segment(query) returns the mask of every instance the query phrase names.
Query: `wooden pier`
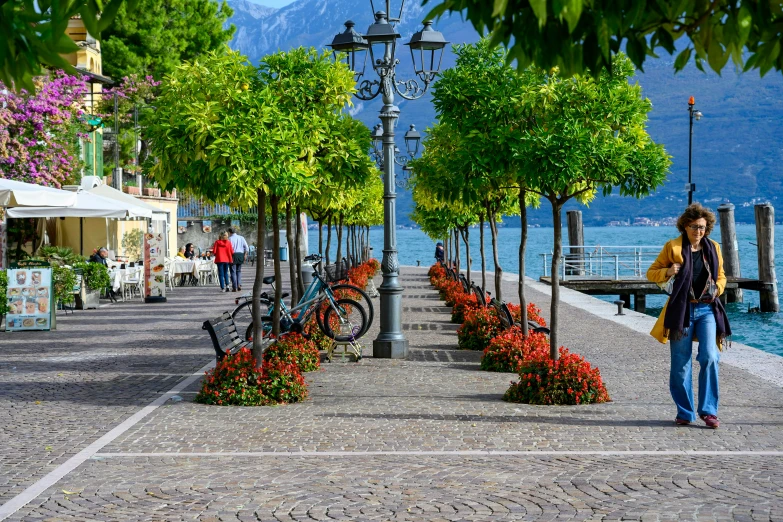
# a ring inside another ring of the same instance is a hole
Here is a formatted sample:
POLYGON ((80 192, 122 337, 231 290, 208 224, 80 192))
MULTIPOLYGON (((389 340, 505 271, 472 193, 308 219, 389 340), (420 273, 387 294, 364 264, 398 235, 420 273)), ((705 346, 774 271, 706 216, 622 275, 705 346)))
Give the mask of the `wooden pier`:
MULTIPOLYGON (((644 314, 646 307, 646 296, 652 294, 665 294, 655 283, 648 281, 644 278, 630 278, 618 279, 569 277, 559 282, 561 286, 591 295, 619 295, 621 300, 625 301, 625 308, 631 308, 631 301, 630 296, 634 295, 633 304, 633 309, 644 314)), ((754 279, 727 276, 726 290, 734 290, 741 289, 755 291, 770 291, 773 284, 754 279)), ((551 277, 541 277, 540 281, 551 285, 551 277)))

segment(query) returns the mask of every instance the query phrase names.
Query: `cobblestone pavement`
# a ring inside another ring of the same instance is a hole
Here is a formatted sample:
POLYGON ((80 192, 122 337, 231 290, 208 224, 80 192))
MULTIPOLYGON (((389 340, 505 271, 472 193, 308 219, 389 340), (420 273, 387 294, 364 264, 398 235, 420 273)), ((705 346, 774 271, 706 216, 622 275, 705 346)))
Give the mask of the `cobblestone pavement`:
MULTIPOLYGON (((412 347, 408 361, 371 359, 371 341, 377 332, 377 323, 366 337, 364 357, 358 364, 338 360, 307 376, 312 398, 303 404, 264 408, 211 408, 191 402, 199 383, 185 390, 183 402, 167 402, 9 518, 13 520, 546 520, 783 520, 783 478, 782 389, 729 365, 721 366, 721 430, 708 430, 698 423, 688 427, 673 426, 674 410, 667 391, 668 348, 649 337, 564 304, 560 341, 599 367, 614 402, 580 407, 549 407, 509 404, 499 400, 514 375, 478 371, 479 353, 456 350, 456 327, 427 281, 424 269, 404 268, 404 329, 412 347)), ((2 358, 1 414, 18 407, 24 424, 0 441, 23 459, 1 461, 8 491, 17 485, 25 470, 41 469, 21 484, 22 488, 210 360, 211 349, 197 323, 220 310, 203 306, 202 289, 187 289, 158 316, 160 330, 139 342, 139 330, 126 323, 116 334, 102 331, 116 343, 93 343, 95 335, 81 335, 89 362, 72 362, 60 351, 42 356, 20 346, 14 360, 25 359, 28 370, 21 376, 6 369, 7 349, 2 358), (52 372, 74 372, 88 383, 58 389, 54 406, 50 394, 5 396, 6 383, 42 382, 41 358, 67 358, 52 365, 52 372), (55 458, 36 451, 50 437, 61 433, 60 415, 67 419, 62 447, 55 458), (158 353, 156 370, 132 368, 151 343, 158 353), (28 445, 12 446, 13 435, 32 439, 28 445), (163 368, 177 377, 151 379, 163 368), (30 416, 31 409, 44 406, 57 409, 30 416), (185 309, 199 318, 177 318, 185 309), (127 355, 108 357, 115 348, 127 355), (48 399, 36 406, 36 396, 48 399)), ((528 297, 548 313, 548 296, 531 290, 528 297)), ((508 282, 504 297, 514 301, 516 286, 508 282)), ((137 304, 135 310, 153 315, 153 309, 137 304)), ((141 322, 132 310, 127 320, 141 322)), ((116 320, 117 306, 106 319, 116 320)))

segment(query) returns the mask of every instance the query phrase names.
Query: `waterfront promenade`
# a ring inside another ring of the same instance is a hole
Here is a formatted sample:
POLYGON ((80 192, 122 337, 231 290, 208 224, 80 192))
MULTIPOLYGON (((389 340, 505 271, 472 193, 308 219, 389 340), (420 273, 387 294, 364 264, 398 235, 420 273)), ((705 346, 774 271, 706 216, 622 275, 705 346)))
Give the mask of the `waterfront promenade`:
MULTIPOLYGON (((479 371, 480 353, 456 350, 456 325, 428 282, 425 268, 402 268, 403 322, 412 349, 408 360, 373 360, 371 346, 378 320, 365 339, 365 358, 357 364, 337 360, 306 376, 312 398, 303 404, 250 408, 203 406, 192 402, 205 366, 214 360, 214 352, 200 322, 232 307, 234 294, 219 294, 214 287, 177 289, 166 304, 122 303, 60 319, 58 332, 0 335, 0 517, 12 520, 632 520, 783 520, 783 391, 781 358, 735 347, 721 367, 721 429, 711 430, 698 423, 684 428, 673 425, 675 411, 668 394, 668 349, 645 333, 652 318, 632 313, 617 319, 613 305, 563 289, 560 342, 599 367, 613 402, 600 405, 557 407, 510 404, 500 400, 513 375, 479 371)), ((548 289, 533 282, 527 294, 548 319, 548 289)), ((510 277, 504 288, 505 299, 516 302, 516 284, 510 277)))

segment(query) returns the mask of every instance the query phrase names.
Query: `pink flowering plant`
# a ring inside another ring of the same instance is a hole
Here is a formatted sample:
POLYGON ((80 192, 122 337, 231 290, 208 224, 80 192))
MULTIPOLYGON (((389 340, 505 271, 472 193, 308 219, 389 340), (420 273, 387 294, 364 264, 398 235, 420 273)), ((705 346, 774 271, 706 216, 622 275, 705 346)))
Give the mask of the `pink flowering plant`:
POLYGON ((60 70, 47 76, 34 78, 37 93, 33 94, 23 90, 17 92, 0 83, 0 177, 41 185, 59 187, 73 178, 80 168, 78 138, 86 138, 87 127, 80 119, 84 112, 84 99, 89 90, 85 81, 80 77, 67 75, 60 70))
POLYGON ((300 334, 296 333, 289 333, 282 336, 274 343, 269 346, 264 352, 264 361, 276 361, 291 362, 297 365, 301 372, 317 371, 320 367, 320 355, 315 342, 306 338, 300 334))

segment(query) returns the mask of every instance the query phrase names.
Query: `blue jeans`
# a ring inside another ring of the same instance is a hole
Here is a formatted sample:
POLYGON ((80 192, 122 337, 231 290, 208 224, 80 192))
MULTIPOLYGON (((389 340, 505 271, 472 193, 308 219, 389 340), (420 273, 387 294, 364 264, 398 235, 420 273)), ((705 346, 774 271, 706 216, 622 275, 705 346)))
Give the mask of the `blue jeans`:
POLYGON ((219 282, 221 289, 229 286, 229 263, 217 263, 218 274, 219 282))
POLYGON ((230 272, 232 287, 234 290, 238 289, 241 285, 241 278, 242 264, 230 263, 230 272))
POLYGON ((719 371, 718 366, 720 355, 716 342, 716 324, 711 304, 692 303, 690 324, 688 335, 678 340, 670 340, 671 358, 670 381, 670 391, 677 408, 677 418, 689 421, 695 421, 693 390, 692 385, 692 344, 694 336, 698 338, 697 360, 700 365, 698 380, 698 412, 699 416, 712 415, 717 416, 719 397, 719 371))

